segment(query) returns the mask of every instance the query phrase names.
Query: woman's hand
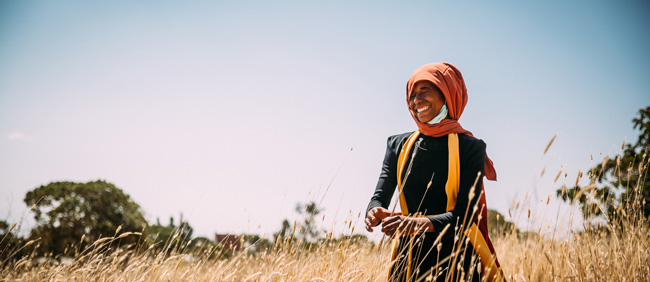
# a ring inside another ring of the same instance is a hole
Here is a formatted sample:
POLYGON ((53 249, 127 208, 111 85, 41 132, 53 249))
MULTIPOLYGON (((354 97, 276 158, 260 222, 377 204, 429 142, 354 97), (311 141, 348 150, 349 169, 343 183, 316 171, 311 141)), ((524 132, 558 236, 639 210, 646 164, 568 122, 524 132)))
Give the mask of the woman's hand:
POLYGON ((406 235, 415 234, 423 232, 433 232, 433 225, 429 219, 425 217, 408 217, 400 215, 396 216, 392 216, 385 218, 382 222, 382 230, 387 236, 391 236, 398 232, 402 235, 406 235))
POLYGON ((367 215, 364 221, 366 229, 369 232, 373 232, 373 231, 372 227, 376 226, 380 221, 389 216, 394 215, 398 215, 402 213, 392 213, 385 208, 381 207, 375 207, 368 211, 367 215))

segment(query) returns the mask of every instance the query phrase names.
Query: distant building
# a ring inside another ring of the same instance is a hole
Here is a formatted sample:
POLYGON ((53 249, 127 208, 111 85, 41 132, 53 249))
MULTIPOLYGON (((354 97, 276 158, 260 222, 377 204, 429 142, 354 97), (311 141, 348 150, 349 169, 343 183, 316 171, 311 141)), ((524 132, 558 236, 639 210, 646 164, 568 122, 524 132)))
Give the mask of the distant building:
POLYGON ((235 252, 243 250, 242 239, 238 236, 230 234, 215 234, 215 242, 222 245, 231 252, 235 252))

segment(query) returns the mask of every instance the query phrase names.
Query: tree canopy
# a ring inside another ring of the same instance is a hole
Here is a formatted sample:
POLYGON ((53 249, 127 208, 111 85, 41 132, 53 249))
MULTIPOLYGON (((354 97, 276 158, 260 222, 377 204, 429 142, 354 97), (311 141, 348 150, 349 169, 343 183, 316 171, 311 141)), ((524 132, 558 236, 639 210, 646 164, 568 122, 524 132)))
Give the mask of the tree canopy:
POLYGON ((302 239, 306 240, 309 238, 316 239, 320 234, 315 221, 317 215, 321 213, 322 211, 315 202, 311 201, 303 205, 297 202, 295 209, 297 213, 304 217, 302 225, 300 226, 299 233, 302 239))
POLYGON ((321 233, 316 224, 316 218, 323 210, 313 201, 304 204, 300 203, 296 204, 295 210, 302 219, 303 222, 295 221, 292 227, 288 219, 283 220, 280 230, 273 234, 274 240, 276 243, 282 240, 289 242, 297 239, 301 242, 306 242, 318 239, 321 233))
MULTIPOLYGON (((85 183, 65 182, 53 182, 30 191, 26 195, 24 201, 28 206, 32 206, 36 225, 31 232, 31 237, 35 239, 41 237, 40 244, 44 251, 59 254, 63 253, 66 247, 79 243, 83 236, 85 242, 92 242, 98 238, 114 236, 119 225, 122 232, 140 232, 147 224, 138 205, 126 194, 114 185, 105 181, 99 180, 85 183)), ((129 236, 122 239, 121 244, 129 244, 139 239, 134 236, 129 236)))
POLYGON ((577 201, 585 218, 596 216, 606 216, 610 220, 631 215, 625 214, 627 210, 636 210, 646 217, 650 216, 650 177, 648 173, 648 152, 650 144, 650 106, 639 110, 638 116, 633 119, 633 128, 640 132, 635 144, 624 144, 622 154, 614 157, 607 156, 603 161, 589 170, 587 175, 590 181, 589 185, 583 187, 579 185, 577 179, 575 186, 569 189, 564 187, 557 190, 558 197, 569 202, 577 201))
POLYGON ((150 237, 157 248, 161 249, 172 250, 185 247, 187 242, 188 242, 192 239, 193 229, 188 222, 184 220, 182 214, 180 216, 179 224, 175 225, 173 217, 170 217, 168 226, 162 225, 158 218, 156 224, 147 227, 147 232, 150 237))

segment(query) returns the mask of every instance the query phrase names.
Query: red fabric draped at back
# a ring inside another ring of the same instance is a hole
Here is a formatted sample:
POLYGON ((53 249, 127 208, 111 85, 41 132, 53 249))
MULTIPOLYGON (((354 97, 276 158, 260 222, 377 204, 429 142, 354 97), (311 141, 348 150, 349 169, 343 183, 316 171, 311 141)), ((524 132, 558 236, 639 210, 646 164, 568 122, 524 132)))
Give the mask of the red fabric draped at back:
MULTIPOLYGON (((453 65, 449 63, 444 62, 424 65, 416 70, 408 81, 406 94, 407 105, 415 84, 420 81, 429 81, 438 87, 445 98, 448 109, 448 117, 437 124, 429 124, 421 122, 411 113, 421 133, 429 136, 436 137, 444 136, 453 133, 461 133, 474 137, 470 131, 464 129, 458 121, 467 103, 467 90, 462 76, 459 70, 453 65)), ((486 155, 485 172, 485 176, 490 180, 496 180, 497 176, 492 161, 486 155)))

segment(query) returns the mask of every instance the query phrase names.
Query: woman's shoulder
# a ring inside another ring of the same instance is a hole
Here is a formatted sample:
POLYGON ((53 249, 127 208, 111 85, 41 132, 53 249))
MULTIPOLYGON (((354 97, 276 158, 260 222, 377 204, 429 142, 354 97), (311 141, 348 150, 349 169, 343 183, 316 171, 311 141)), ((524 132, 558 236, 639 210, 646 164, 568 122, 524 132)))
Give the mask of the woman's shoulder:
POLYGON ((413 134, 413 131, 409 132, 407 132, 395 135, 389 136, 387 140, 387 146, 395 151, 399 151, 408 138, 413 134))
POLYGON ((388 139, 388 141, 404 141, 413 134, 414 131, 410 131, 412 132, 407 132, 399 134, 389 136, 388 139))
MULTIPOLYGON (((459 150, 462 152, 485 152, 486 148, 486 144, 483 140, 479 139, 463 134, 458 134, 459 144, 459 150)), ((413 131, 407 132, 390 136, 388 137, 387 142, 387 146, 394 151, 398 152, 406 141, 413 133, 413 131)))
POLYGON ((472 154, 473 153, 479 153, 484 155, 486 150, 486 144, 483 140, 479 139, 463 134, 458 134, 459 144, 459 150, 461 154, 466 153, 472 154))

